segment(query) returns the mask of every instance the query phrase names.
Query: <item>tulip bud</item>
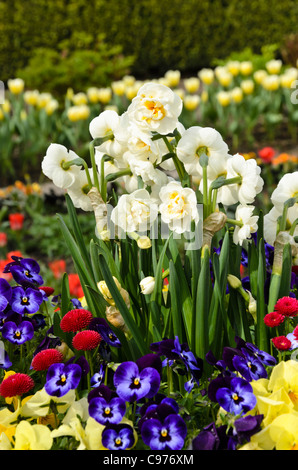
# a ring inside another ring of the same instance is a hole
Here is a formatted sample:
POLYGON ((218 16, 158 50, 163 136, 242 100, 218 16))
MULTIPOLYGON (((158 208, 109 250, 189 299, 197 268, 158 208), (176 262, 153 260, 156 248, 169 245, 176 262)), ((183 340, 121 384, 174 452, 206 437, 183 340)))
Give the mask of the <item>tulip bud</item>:
POLYGON ((153 292, 155 284, 155 278, 151 276, 148 276, 141 280, 140 284, 141 290, 142 293, 146 295, 146 294, 150 294, 153 292))

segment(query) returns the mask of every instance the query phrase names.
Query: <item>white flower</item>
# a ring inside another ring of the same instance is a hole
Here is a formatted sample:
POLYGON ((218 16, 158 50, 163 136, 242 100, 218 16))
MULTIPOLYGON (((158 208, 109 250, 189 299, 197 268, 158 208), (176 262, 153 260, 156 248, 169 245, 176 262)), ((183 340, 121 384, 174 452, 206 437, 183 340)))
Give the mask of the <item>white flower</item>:
POLYGON ((190 175, 195 176, 202 177, 202 168, 200 164, 200 152, 205 153, 208 157, 208 166, 212 167, 213 164, 218 160, 226 158, 228 153, 228 146, 223 140, 219 132, 212 128, 208 127, 205 128, 197 126, 193 126, 186 130, 179 141, 177 147, 177 157, 184 163, 185 169, 190 175))
POLYGON ((227 205, 234 204, 239 201, 242 205, 253 203, 257 194, 261 192, 263 188, 264 182, 261 176, 260 177, 261 169, 254 159, 245 160, 243 156, 239 154, 236 154, 227 160, 227 174, 226 178, 229 179, 237 177, 241 177, 241 181, 237 184, 234 184, 226 186, 225 198, 222 202, 227 205))
POLYGON ((158 206, 151 200, 149 192, 144 189, 139 189, 128 195, 123 195, 119 198, 117 206, 113 210, 111 214, 111 219, 114 224, 122 229, 126 232, 142 232, 147 230, 157 217, 158 213, 158 206))
MULTIPOLYGON (((85 211, 91 211, 93 210, 90 198, 89 199, 88 193, 90 188, 89 187, 86 172, 83 168, 78 174, 75 181, 72 186, 67 189, 67 191, 72 200, 74 207, 79 208, 85 211)), ((93 178, 92 169, 89 170, 91 181, 93 178)))
POLYGON ((50 179, 53 181, 56 186, 60 188, 65 189, 69 188, 75 181, 80 171, 80 167, 75 165, 70 166, 66 169, 63 168, 63 164, 66 164, 75 159, 79 156, 74 152, 70 150, 68 152, 67 148, 60 144, 51 144, 48 148, 45 157, 44 157, 41 165, 43 173, 50 179))
POLYGON ((167 134, 173 131, 177 126, 179 116, 182 110, 182 99, 168 87, 158 83, 147 83, 139 89, 137 94, 133 99, 127 110, 130 120, 136 124, 139 127, 148 132, 152 132, 155 131, 161 134, 167 134))
POLYGON ((191 230, 191 222, 193 221, 198 222, 199 218, 197 207, 197 200, 195 192, 190 188, 183 188, 179 182, 175 181, 172 181, 165 186, 161 188, 159 195, 160 199, 162 202, 159 207, 162 221, 167 224, 171 230, 177 233, 183 233, 191 230))
POLYGON ((281 216, 281 212, 274 207, 264 216, 264 238, 266 242, 273 246, 276 239, 277 233, 277 221, 280 216, 281 216))
POLYGON ((93 119, 90 123, 89 127, 89 131, 93 139, 100 138, 107 138, 107 140, 97 147, 98 150, 104 153, 113 157, 118 157, 123 153, 123 149, 121 145, 115 137, 114 133, 115 133, 118 126, 120 122, 120 118, 117 112, 113 110, 105 110, 98 116, 93 119))
POLYGON ((155 285, 155 278, 151 276, 148 276, 141 280, 140 283, 141 293, 147 295, 147 294, 151 294, 153 292, 155 285))
POLYGON ((236 211, 235 216, 235 220, 242 223, 242 226, 236 226, 234 230, 233 237, 234 244, 238 244, 242 246, 244 240, 251 238, 251 233, 255 233, 258 228, 257 222, 258 224, 258 216, 253 216, 254 207, 246 205, 238 205, 236 211))
MULTIPOLYGON (((271 200, 275 207, 282 213, 284 207, 284 203, 288 200, 292 198, 298 198, 298 171, 286 174, 282 177, 273 193, 272 192, 271 200)), ((294 205, 295 209, 293 211, 293 208, 289 209, 288 214, 291 215, 291 212, 297 214, 298 210, 298 202, 294 205)), ((293 218, 292 222, 295 220, 293 218)))

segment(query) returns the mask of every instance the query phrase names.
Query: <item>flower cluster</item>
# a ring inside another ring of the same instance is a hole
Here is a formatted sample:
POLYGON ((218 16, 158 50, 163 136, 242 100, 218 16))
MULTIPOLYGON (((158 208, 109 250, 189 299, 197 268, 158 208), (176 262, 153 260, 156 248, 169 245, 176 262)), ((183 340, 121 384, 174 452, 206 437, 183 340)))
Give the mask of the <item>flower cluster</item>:
POLYGON ((294 297, 282 297, 275 303, 274 311, 267 314, 264 318, 264 322, 269 328, 274 328, 278 331, 279 327, 283 327, 282 334, 272 338, 272 343, 278 351, 294 351, 298 346, 298 329, 296 319, 298 315, 298 300, 294 297))

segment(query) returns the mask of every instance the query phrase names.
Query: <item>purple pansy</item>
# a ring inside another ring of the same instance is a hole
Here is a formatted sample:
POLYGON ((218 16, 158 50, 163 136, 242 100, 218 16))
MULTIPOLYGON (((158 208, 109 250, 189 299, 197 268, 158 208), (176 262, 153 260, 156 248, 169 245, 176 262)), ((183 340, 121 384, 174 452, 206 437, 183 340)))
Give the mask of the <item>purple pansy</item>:
POLYGON ((106 320, 102 318, 93 318, 90 323, 88 328, 97 331, 101 336, 103 341, 105 341, 109 346, 118 347, 116 348, 121 347, 121 345, 120 341, 113 331, 110 327, 106 320))
POLYGON ((127 424, 121 423, 123 424, 111 424, 106 426, 102 433, 102 443, 105 448, 111 450, 123 450, 132 448, 135 442, 134 432, 132 427, 127 424))
POLYGON ((236 415, 240 415, 247 412, 251 410, 255 407, 257 401, 250 383, 241 378, 235 377, 231 379, 228 387, 219 388, 216 393, 216 399, 220 406, 226 411, 232 413, 236 415))
POLYGON ((146 420, 143 424, 141 430, 142 439, 145 444, 149 446, 151 450, 182 450, 187 433, 187 427, 181 416, 177 414, 170 414, 162 421, 153 418, 146 420))
POLYGON ((28 258, 19 258, 10 264, 9 270, 12 275, 14 279, 17 283, 26 287, 29 286, 38 286, 42 285, 44 281, 42 277, 39 273, 40 271, 40 267, 38 263, 34 259, 28 258))
POLYGON ((11 300, 12 296, 12 288, 8 282, 4 278, 0 278, 0 310, 1 312, 5 310, 11 300))
POLYGON ((127 361, 120 364, 116 370, 114 376, 114 383, 118 395, 126 401, 131 402, 145 398, 150 398, 154 396, 159 389, 160 383, 160 374, 154 367, 145 367, 144 369, 140 370, 137 364, 131 361, 127 361))
POLYGON ((120 423, 126 411, 126 402, 121 398, 117 396, 105 385, 101 385, 96 392, 101 396, 96 396, 92 395, 92 397, 89 402, 89 415, 93 418, 99 423, 104 425, 111 424, 116 424, 120 423))
POLYGON ((97 387, 101 385, 104 379, 105 375, 105 368, 103 364, 101 364, 98 372, 94 373, 92 377, 91 378, 90 383, 91 387, 97 387))
POLYGON ((45 387, 46 391, 49 395, 59 397, 63 396, 71 390, 76 388, 80 381, 82 373, 81 367, 77 364, 70 364, 66 365, 62 363, 57 363, 50 366, 47 372, 45 387))
POLYGON ((144 422, 148 420, 153 418, 158 420, 162 422, 168 415, 173 414, 179 414, 179 406, 175 400, 169 397, 165 397, 161 399, 161 396, 156 403, 155 401, 150 402, 150 401, 141 407, 140 412, 140 418, 138 421, 138 425, 140 432, 144 422))
POLYGON ((8 354, 5 350, 5 349, 0 347, 0 368, 3 369, 7 369, 12 366, 12 363, 9 358, 8 354))
POLYGON ((34 335, 34 327, 30 321, 23 321, 18 324, 12 321, 8 321, 4 323, 2 330, 2 336, 9 341, 14 344, 18 344, 19 345, 24 343, 32 339, 34 335))
POLYGON ((35 313, 39 310, 39 308, 43 301, 43 296, 40 290, 37 290, 30 287, 26 289, 20 286, 18 286, 13 288, 12 292, 11 307, 14 311, 21 314, 28 313, 30 314, 35 313))
POLYGON ((234 356, 232 361, 234 367, 236 371, 240 373, 243 378, 250 382, 253 380, 257 380, 261 378, 267 378, 268 374, 264 366, 261 362, 255 355, 251 354, 243 348, 242 350, 243 356, 237 355, 234 356))

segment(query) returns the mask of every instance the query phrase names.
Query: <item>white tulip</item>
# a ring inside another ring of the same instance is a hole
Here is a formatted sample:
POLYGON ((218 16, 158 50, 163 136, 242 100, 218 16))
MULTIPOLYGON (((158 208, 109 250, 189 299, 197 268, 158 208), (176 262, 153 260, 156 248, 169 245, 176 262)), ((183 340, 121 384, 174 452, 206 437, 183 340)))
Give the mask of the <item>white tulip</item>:
POLYGON ((155 278, 151 276, 148 276, 141 280, 140 283, 141 293, 145 295, 150 294, 153 292, 155 285, 155 278))

